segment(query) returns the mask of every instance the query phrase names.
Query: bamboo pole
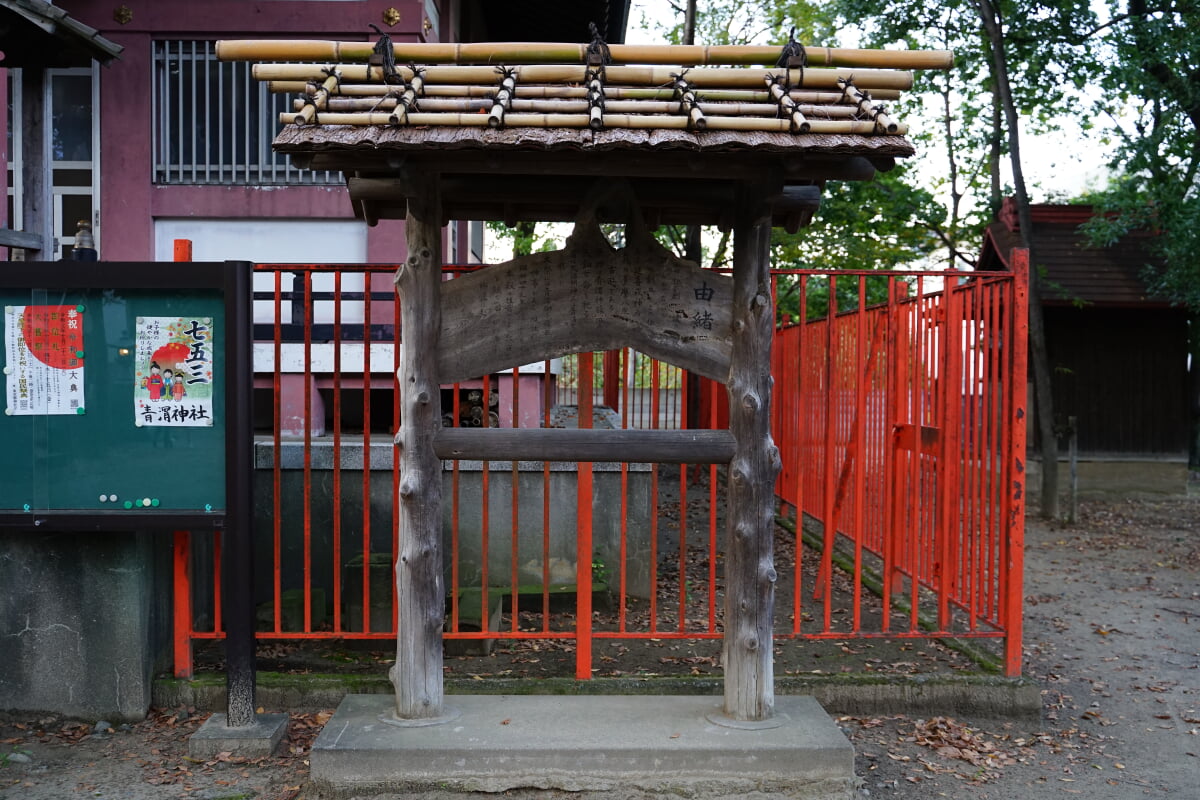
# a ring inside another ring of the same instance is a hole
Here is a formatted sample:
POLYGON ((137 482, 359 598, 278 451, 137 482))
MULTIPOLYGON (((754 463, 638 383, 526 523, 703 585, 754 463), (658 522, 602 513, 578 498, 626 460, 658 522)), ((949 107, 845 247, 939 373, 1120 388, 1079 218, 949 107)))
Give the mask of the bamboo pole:
POLYGON ((424 83, 424 75, 419 69, 409 83, 403 94, 397 101, 395 109, 388 120, 393 124, 403 124, 411 110, 416 105, 417 99, 422 94, 424 83))
MULTIPOLYGON (((392 45, 396 61, 432 64, 573 63, 586 64, 587 45, 572 43, 531 43, 525 42, 448 44, 403 42, 392 45)), ((778 46, 628 45, 612 44, 609 49, 615 64, 700 65, 727 64, 746 66, 775 64, 783 50, 778 46)), ((317 60, 367 62, 375 46, 370 42, 339 42, 315 40, 224 40, 216 43, 217 58, 223 61, 294 61, 317 60)), ((948 69, 953 64, 953 53, 942 50, 881 50, 807 46, 804 51, 808 65, 908 69, 948 69)))
POLYGON ((685 114, 688 120, 688 127, 703 131, 706 127, 706 120, 687 81, 678 76, 673 84, 678 97, 678 109, 685 114))
POLYGON ((312 96, 310 104, 305 102, 293 122, 299 126, 313 121, 318 110, 322 111, 326 109, 330 93, 340 83, 340 73, 334 70, 312 96))
MULTIPOLYGON (((913 76, 911 71, 838 68, 832 69, 796 68, 771 71, 789 85, 804 88, 841 88, 837 82, 852 80, 855 85, 866 90, 889 89, 906 90, 912 88, 913 76)), ((716 88, 755 88, 762 85, 763 73, 759 70, 735 68, 696 68, 687 71, 687 82, 693 89, 716 88)), ((606 67, 606 79, 611 85, 670 86, 679 73, 679 67, 606 67)), ((255 64, 251 69, 256 80, 274 81, 283 80, 319 81, 334 65, 315 63, 255 64)), ((572 65, 533 65, 512 66, 516 81, 521 83, 586 82, 586 68, 572 65)), ((428 81, 452 84, 486 84, 496 77, 493 68, 473 66, 431 66, 426 69, 428 81)), ((366 65, 346 64, 340 67, 345 82, 384 82, 383 68, 366 65)), ((404 81, 411 81, 415 74, 411 67, 397 66, 396 71, 404 81)))
POLYGON ((493 128, 501 127, 504 123, 504 117, 515 93, 516 79, 515 71, 506 71, 502 73, 502 78, 499 89, 495 96, 488 120, 489 126, 493 128))
POLYGON ((855 103, 863 114, 873 119, 875 125, 888 133, 896 133, 899 125, 886 114, 882 105, 871 103, 871 99, 867 97, 851 82, 844 80, 840 80, 839 85, 850 100, 855 103))
MULTIPOLYGON (((516 98, 587 98, 587 88, 576 86, 517 85, 516 98)), ((615 87, 610 85, 604 88, 606 100, 670 100, 674 98, 674 90, 666 88, 615 87)), ((709 89, 699 94, 701 102, 771 102, 771 95, 766 91, 709 89)), ((493 97, 496 90, 495 86, 445 85, 428 85, 424 86, 424 96, 465 97, 493 97)), ((828 92, 793 89, 787 94, 798 103, 824 104, 851 103, 842 92, 828 92)), ((379 84, 342 84, 334 95, 345 97, 368 97, 392 94, 395 88, 379 84)), ((314 93, 318 87, 316 83, 303 80, 270 80, 267 90, 273 93, 314 93)), ((873 98, 879 100, 897 100, 901 94, 900 90, 877 89, 872 92, 873 98)))
MULTIPOLYGON (((514 99, 510 107, 512 111, 524 113, 587 113, 590 109, 588 102, 582 99, 514 99)), ((475 113, 489 111, 493 102, 488 98, 443 98, 424 96, 419 100, 418 107, 421 112, 440 112, 475 113)), ((394 96, 356 98, 329 98, 325 111, 343 113, 355 112, 388 111, 393 110, 399 100, 394 96)), ((707 103, 700 101, 698 106, 706 116, 741 116, 764 117, 772 115, 779 107, 768 103, 707 103)), ((610 100, 603 105, 607 113, 623 114, 671 114, 677 112, 679 103, 642 100, 610 100)), ((808 104, 797 104, 796 108, 803 114, 830 119, 852 119, 858 112, 854 106, 819 106, 808 104)), ((293 110, 300 111, 306 104, 303 99, 294 99, 293 110)))
MULTIPOLYGON (((568 114, 542 113, 510 113, 504 115, 504 126, 512 128, 590 128, 590 113, 568 114)), ((604 128, 638 130, 688 130, 690 117, 606 113, 603 118, 604 128)), ((753 117, 704 117, 704 131, 751 131, 787 133, 793 130, 791 119, 753 117)), ((408 126, 489 127, 489 115, 477 113, 436 113, 410 112, 406 117, 408 126)), ((806 119, 809 134, 842 135, 868 135, 880 133, 873 121, 806 119)), ((318 122, 323 125, 357 126, 361 127, 394 125, 393 116, 385 112, 341 113, 328 112, 320 115, 318 122)), ((279 120, 281 124, 293 123, 294 115, 287 113, 280 113, 279 120)), ((894 135, 906 135, 907 125, 897 124, 894 135)))
POLYGON ((602 70, 593 69, 589 72, 587 90, 587 103, 589 107, 589 125, 594 130, 598 130, 604 127, 603 115, 605 111, 605 104, 606 98, 603 85, 602 70))
POLYGON ((766 81, 768 86, 768 91, 777 102, 780 110, 790 121, 792 128, 795 132, 805 133, 810 130, 810 126, 806 120, 804 114, 800 112, 795 101, 790 98, 783 86, 778 83, 776 78, 767 75, 766 81))

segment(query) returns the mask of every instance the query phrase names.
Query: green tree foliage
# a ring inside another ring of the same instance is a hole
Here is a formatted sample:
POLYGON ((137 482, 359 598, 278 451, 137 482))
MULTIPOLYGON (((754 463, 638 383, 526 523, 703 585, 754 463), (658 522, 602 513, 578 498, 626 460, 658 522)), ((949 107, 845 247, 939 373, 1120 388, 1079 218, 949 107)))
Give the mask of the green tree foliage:
MULTIPOLYGON (((811 225, 792 235, 776 228, 772 235, 772 264, 777 268, 887 270, 930 263, 938 249, 945 244, 946 209, 929 190, 920 187, 915 169, 904 163, 889 173, 879 173, 872 182, 830 182, 824 189, 820 207, 811 225)), ((728 0, 713 2, 699 2, 695 40, 704 44, 775 43, 782 49, 794 29, 796 39, 807 44, 840 44, 836 17, 828 4, 803 0, 728 0)), ((727 267, 733 254, 729 235, 709 231, 704 237, 703 265, 716 268, 727 267)), ((813 280, 806 291, 808 319, 825 315, 828 304, 828 289, 824 281, 813 280)), ((673 1, 675 25, 657 32, 667 41, 679 42, 683 34, 685 3, 673 1)), ((679 256, 685 253, 685 227, 669 226, 659 231, 660 236, 679 256)), ((797 318, 799 288, 785 281, 779 312, 797 318)), ((855 307, 859 297, 853 281, 845 280, 838 286, 838 308, 855 307)), ((871 281, 871 303, 886 298, 886 280, 871 281), (880 295, 875 286, 885 286, 880 295)))
MULTIPOLYGON (((923 154, 919 160, 928 165, 926 184, 945 200, 947 215, 944 227, 932 228, 945 243, 950 264, 973 263, 983 226, 993 217, 1006 191, 1000 168, 1009 148, 995 79, 991 47, 982 25, 980 0, 835 0, 833 8, 842 22, 861 31, 861 46, 950 49, 955 55, 955 66, 947 72, 921 71, 916 74, 914 89, 899 102, 902 118, 936 118, 939 124, 921 126, 912 134, 923 154)), ((1088 0, 988 0, 1003 28, 1012 100, 1022 119, 1022 134, 1036 134, 1057 128, 1063 115, 1077 110, 1079 94, 1094 71, 1095 58, 1075 33, 1096 23, 1088 0)))
POLYGON ((1107 189, 1089 198, 1100 212, 1088 226, 1094 242, 1108 245, 1132 230, 1150 230, 1159 233, 1152 246, 1161 266, 1148 267, 1147 275, 1154 290, 1196 311, 1200 311, 1200 4, 1193 0, 1113 0, 1108 23, 1085 33, 1082 39, 1096 42, 1105 52, 1108 60, 1100 82, 1104 92, 1099 109, 1117 122, 1111 129, 1117 145, 1113 166, 1119 175, 1107 189))

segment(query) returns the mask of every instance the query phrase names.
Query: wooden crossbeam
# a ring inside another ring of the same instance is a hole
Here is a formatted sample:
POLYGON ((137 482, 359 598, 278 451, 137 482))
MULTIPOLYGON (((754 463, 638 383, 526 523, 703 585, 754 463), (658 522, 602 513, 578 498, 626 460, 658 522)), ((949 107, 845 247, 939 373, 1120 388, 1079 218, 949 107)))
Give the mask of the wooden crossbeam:
POLYGON ((636 430, 443 428, 434 437, 434 449, 439 458, 446 460, 473 460, 660 463, 665 464, 727 464, 733 456, 736 447, 733 435, 727 430, 636 430))

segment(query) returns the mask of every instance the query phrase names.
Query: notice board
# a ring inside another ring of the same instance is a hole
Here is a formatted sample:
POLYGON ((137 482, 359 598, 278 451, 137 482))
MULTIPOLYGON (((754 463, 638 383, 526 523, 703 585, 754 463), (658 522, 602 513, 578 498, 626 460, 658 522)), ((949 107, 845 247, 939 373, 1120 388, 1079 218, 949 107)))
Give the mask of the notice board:
POLYGON ((0 272, 0 311, 4 394, 0 411, 0 437, 5 455, 0 461, 0 525, 62 528, 222 527, 230 504, 230 487, 249 483, 251 446, 250 263, 197 263, 57 262, 9 264, 0 272))

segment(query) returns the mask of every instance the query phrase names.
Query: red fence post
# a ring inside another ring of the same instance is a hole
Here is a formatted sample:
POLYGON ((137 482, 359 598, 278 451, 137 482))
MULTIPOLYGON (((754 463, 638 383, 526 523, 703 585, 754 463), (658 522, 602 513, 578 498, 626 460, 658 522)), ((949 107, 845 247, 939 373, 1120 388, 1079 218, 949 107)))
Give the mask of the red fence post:
MULTIPOLYGON (((577 602, 576 621, 576 679, 587 680, 591 678, 592 644, 592 539, 593 465, 589 462, 579 462, 577 466, 577 561, 576 598, 577 602)), ((578 428, 585 429, 593 427, 593 378, 594 356, 590 351, 578 355, 578 428)))
POLYGON ((1006 326, 1009 332, 1009 350, 1012 354, 1008 390, 1011 397, 1010 410, 1012 415, 1007 458, 1012 465, 1011 487, 1004 487, 1008 506, 1005 510, 1007 555, 1003 565, 1005 576, 1004 621, 1005 637, 1005 672, 1010 677, 1020 676, 1022 663, 1022 637, 1025 486, 1027 369, 1029 249, 1014 249, 1011 262, 1014 275, 1010 325, 1006 326))
MULTIPOLYGON (((193 618, 192 610, 190 542, 190 532, 181 530, 173 533, 173 578, 174 590, 173 643, 174 677, 190 679, 193 675, 193 668, 191 639, 193 618)), ((192 258, 192 241, 187 239, 175 239, 173 245, 173 261, 178 262, 190 262, 192 258)))
POLYGON ((191 639, 192 625, 190 535, 188 531, 179 530, 173 533, 173 581, 174 585, 173 620, 173 645, 174 677, 188 679, 193 678, 193 669, 191 639))

